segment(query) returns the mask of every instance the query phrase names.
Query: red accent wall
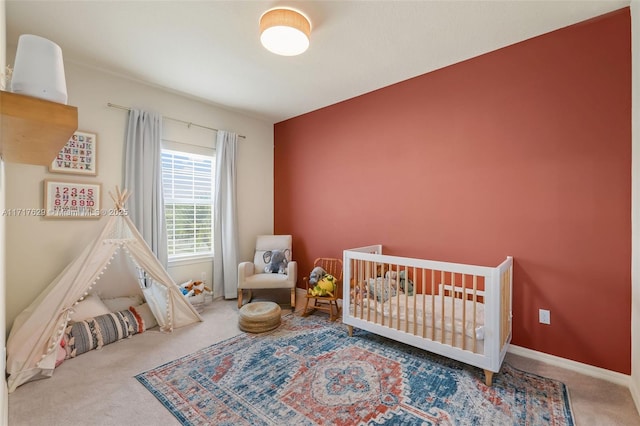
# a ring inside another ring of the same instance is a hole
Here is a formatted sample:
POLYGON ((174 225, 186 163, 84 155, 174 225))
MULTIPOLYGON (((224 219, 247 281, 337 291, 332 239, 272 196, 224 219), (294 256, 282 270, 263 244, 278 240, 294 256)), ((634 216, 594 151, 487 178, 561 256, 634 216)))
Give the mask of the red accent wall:
POLYGON ((631 279, 631 12, 626 8, 579 24, 573 25, 274 125, 275 232, 294 235, 293 251, 301 276, 310 273, 314 257, 341 257, 344 248, 381 243, 387 254, 495 266, 508 255, 514 256, 514 344, 630 375, 631 279), (538 324, 539 308, 551 310, 551 325, 538 324))

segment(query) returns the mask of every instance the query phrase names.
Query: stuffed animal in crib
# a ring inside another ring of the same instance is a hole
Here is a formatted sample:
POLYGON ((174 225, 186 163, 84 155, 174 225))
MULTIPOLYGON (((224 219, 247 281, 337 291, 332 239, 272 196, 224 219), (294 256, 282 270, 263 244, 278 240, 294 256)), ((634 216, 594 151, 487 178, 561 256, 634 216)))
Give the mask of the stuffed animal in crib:
POLYGON ((335 277, 329 274, 325 274, 309 292, 313 296, 328 296, 333 297, 337 287, 337 285, 335 277))
POLYGON ((266 265, 265 266, 264 271, 267 273, 274 273, 285 274, 288 262, 288 256, 290 256, 290 252, 289 248, 284 250, 272 250, 266 251, 263 255, 263 260, 266 265))
POLYGON ((398 275, 398 271, 387 271, 385 274, 385 278, 391 278, 393 286, 395 286, 395 282, 398 278, 399 282, 400 289, 404 292, 409 296, 412 296, 414 291, 414 285, 412 280, 410 279, 407 280, 406 277, 405 270, 401 270, 398 275))
POLYGON ((405 292, 408 296, 412 296, 414 293, 414 284, 412 280, 411 279, 407 279, 405 275, 405 270, 401 270, 399 276, 399 282, 401 290, 405 292))

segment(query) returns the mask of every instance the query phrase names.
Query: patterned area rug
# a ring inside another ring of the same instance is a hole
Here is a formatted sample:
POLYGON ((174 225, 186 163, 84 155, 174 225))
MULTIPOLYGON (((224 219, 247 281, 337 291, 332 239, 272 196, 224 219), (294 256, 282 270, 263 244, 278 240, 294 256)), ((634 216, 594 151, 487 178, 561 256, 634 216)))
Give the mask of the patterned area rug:
POLYGON ((278 329, 260 335, 242 334, 135 376, 184 425, 519 425, 574 426, 566 387, 563 383, 518 370, 504 363, 500 372, 494 375, 493 387, 486 387, 482 370, 441 357, 354 328, 354 337, 348 337, 346 326, 339 323, 330 323, 322 316, 301 318, 295 315, 287 315, 278 329))

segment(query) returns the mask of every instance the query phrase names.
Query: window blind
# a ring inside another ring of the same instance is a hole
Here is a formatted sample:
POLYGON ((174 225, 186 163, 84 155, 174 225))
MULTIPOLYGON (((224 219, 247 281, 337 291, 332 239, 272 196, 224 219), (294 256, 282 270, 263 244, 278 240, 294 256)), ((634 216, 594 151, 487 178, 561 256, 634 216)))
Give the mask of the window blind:
POLYGON ((162 154, 162 173, 168 243, 168 252, 169 258, 181 258, 190 256, 211 255, 213 251, 213 239, 212 230, 213 208, 212 203, 213 195, 214 157, 171 150, 163 149, 162 154))

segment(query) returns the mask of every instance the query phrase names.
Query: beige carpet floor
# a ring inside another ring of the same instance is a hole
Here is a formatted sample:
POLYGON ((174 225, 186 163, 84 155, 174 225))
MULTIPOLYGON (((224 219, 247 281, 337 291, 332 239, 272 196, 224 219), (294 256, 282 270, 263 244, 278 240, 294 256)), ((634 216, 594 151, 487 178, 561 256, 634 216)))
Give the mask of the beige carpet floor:
MULTIPOLYGON (((135 375, 240 333, 237 324, 237 302, 220 300, 205 306, 203 313, 204 322, 176 330, 170 334, 152 330, 67 361, 56 370, 52 378, 25 384, 9 395, 9 426, 102 425, 179 425, 178 421, 135 379, 135 375)), ((524 358, 508 354, 507 361, 518 368, 544 376, 559 379, 568 385, 575 419, 578 426, 602 425, 640 425, 640 416, 634 405, 629 390, 624 387, 524 358)), ((283 313, 289 313, 290 309, 283 309, 283 313)), ((325 313, 317 313, 313 315, 328 315, 325 313)))

